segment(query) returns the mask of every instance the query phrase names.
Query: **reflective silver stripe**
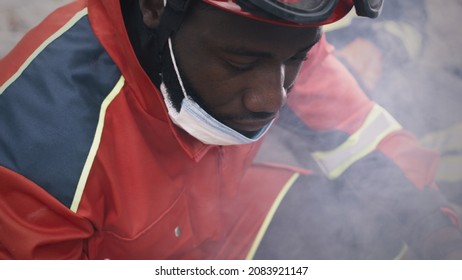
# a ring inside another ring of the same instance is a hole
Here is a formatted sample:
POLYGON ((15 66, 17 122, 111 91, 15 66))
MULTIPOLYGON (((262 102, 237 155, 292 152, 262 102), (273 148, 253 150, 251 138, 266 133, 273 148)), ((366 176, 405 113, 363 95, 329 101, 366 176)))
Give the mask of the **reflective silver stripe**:
POLYGON ((439 151, 442 155, 436 176, 436 181, 443 181, 451 183, 457 183, 462 181, 462 155, 460 151, 462 151, 462 145, 461 141, 462 137, 462 122, 460 122, 441 131, 432 132, 421 139, 421 143, 428 148, 439 151))
POLYGON ((376 104, 371 111, 360 129, 353 134, 343 143, 335 149, 330 151, 321 151, 312 153, 313 157, 326 175, 331 179, 337 178, 354 163, 368 154, 373 151, 382 140, 391 133, 402 129, 401 125, 383 108, 376 104))

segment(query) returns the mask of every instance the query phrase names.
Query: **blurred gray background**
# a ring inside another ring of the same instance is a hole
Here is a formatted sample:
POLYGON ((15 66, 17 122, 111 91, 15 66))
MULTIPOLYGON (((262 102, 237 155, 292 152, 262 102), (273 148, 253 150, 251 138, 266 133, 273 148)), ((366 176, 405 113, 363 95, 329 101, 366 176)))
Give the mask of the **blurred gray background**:
POLYGON ((0 57, 2 57, 17 43, 24 34, 26 32, 40 22, 45 16, 58 7, 63 4, 71 2, 70 0, 42 0, 38 1, 22 0, 0 0, 0 57))

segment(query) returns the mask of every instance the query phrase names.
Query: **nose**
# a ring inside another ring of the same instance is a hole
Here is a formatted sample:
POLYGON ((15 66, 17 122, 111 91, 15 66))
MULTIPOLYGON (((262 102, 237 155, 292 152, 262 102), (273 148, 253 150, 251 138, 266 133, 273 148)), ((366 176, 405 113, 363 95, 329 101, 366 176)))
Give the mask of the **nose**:
POLYGON ((270 67, 262 69, 256 72, 251 78, 250 84, 245 93, 243 98, 243 102, 246 109, 254 113, 269 113, 273 114, 277 113, 286 102, 287 94, 286 90, 284 86, 285 82, 285 68, 284 64, 279 66, 270 68, 270 67))

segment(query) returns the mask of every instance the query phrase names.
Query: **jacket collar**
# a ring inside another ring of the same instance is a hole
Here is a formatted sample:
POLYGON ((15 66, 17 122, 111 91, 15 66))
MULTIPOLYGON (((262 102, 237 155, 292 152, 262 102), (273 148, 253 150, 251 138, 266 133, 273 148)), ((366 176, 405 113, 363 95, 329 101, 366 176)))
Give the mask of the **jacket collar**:
POLYGON ((153 83, 139 62, 130 41, 125 25, 120 3, 120 0, 95 0, 88 2, 89 17, 93 30, 103 46, 120 69, 126 81, 126 86, 131 87, 136 99, 147 114, 163 122, 168 122, 171 131, 180 145, 190 158, 198 162, 213 146, 204 144, 173 124, 169 116, 161 94, 159 90, 153 83))

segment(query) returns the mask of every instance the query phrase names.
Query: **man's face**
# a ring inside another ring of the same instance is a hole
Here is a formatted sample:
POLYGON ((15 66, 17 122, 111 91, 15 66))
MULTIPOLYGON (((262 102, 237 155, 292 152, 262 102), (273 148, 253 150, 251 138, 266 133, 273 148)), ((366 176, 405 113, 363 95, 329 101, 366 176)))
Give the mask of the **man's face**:
MULTIPOLYGON (((304 28, 273 25, 249 19, 216 9, 200 9, 196 8, 191 13, 173 39, 174 50, 180 72, 187 91, 207 112, 224 124, 248 136, 260 130, 274 118, 285 103, 287 93, 290 89, 309 50, 319 39, 319 28, 304 28)), ((173 92, 177 96, 183 93, 173 92)))

